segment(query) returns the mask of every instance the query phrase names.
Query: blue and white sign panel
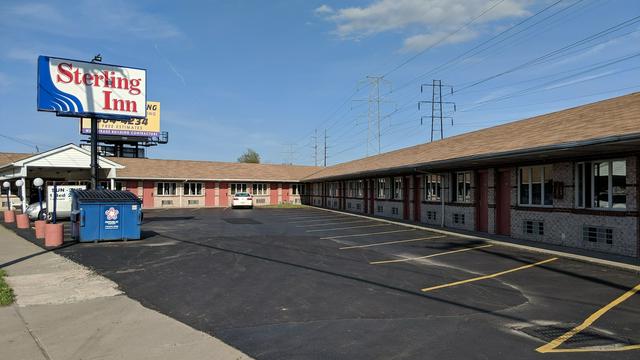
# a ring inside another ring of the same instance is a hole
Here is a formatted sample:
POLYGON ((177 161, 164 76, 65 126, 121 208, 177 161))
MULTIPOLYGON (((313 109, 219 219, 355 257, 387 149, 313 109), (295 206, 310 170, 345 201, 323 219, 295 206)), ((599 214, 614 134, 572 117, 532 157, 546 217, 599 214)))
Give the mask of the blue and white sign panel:
POLYGON ((87 117, 98 117, 102 119, 129 120, 133 118, 146 118, 146 70, 142 69, 95 63, 43 56, 39 56, 38 61, 38 95, 37 106, 39 111, 51 111, 60 116, 87 117))

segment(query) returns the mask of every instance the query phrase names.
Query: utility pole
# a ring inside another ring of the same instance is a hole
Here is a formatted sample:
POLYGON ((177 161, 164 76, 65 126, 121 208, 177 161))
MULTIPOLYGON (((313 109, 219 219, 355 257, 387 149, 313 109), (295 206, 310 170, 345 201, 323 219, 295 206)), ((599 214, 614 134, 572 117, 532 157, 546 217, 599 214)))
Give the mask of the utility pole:
POLYGON ((360 81, 365 83, 370 87, 368 99, 357 99, 353 101, 363 101, 368 103, 367 118, 367 136, 366 155, 370 155, 370 149, 373 137, 375 136, 378 140, 373 143, 377 143, 377 153, 381 153, 381 120, 384 118, 381 113, 381 105, 390 102, 381 97, 380 92, 381 87, 385 86, 391 88, 391 82, 385 79, 384 76, 366 76, 366 78, 360 81))
POLYGON ((445 119, 451 119, 451 125, 453 125, 453 117, 449 116, 444 116, 444 105, 453 106, 453 111, 456 112, 456 106, 454 102, 444 102, 442 99, 442 88, 449 88, 453 95, 453 87, 448 85, 443 85, 441 80, 433 80, 431 85, 425 84, 421 84, 421 94, 423 91, 424 87, 431 86, 432 88, 432 97, 431 101, 418 101, 418 110, 421 110, 421 104, 431 104, 431 116, 421 116, 421 126, 425 118, 431 118, 430 142, 434 142, 434 134, 439 132, 440 136, 440 140, 444 138, 443 121, 445 119))
POLYGON ((328 166, 327 165, 327 131, 325 128, 324 133, 324 167, 328 166))

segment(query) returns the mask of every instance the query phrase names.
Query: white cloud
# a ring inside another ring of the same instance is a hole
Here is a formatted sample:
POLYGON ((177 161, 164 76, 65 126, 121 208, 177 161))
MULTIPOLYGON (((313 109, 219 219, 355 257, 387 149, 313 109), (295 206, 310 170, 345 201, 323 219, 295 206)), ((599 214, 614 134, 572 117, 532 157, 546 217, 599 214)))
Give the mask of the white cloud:
POLYGON ((315 13, 320 15, 324 15, 329 14, 334 12, 333 8, 325 4, 323 4, 314 10, 315 13))
MULTIPOLYGON (((418 51, 434 43, 440 38, 436 36, 449 33, 494 4, 495 0, 378 0, 367 6, 343 8, 324 13, 324 19, 335 23, 334 33, 340 38, 356 40, 383 32, 394 31, 406 32, 411 34, 404 41, 406 50, 418 51)), ((519 17, 528 14, 526 6, 530 4, 531 0, 505 0, 475 22, 475 26, 510 17, 519 17)), ((476 36, 478 31, 472 29, 464 33, 456 34, 442 43, 452 43, 466 41, 476 36)))

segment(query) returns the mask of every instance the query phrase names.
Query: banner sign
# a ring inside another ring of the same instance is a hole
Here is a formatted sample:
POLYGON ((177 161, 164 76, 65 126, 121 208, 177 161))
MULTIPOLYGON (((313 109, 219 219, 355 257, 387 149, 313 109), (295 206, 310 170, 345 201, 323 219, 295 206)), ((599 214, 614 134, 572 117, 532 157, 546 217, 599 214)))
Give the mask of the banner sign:
POLYGON ((146 102, 146 70, 141 69, 43 56, 39 56, 38 63, 37 110, 55 112, 60 116, 87 117, 98 117, 103 119, 128 120, 132 118, 145 118, 146 102))
MULTIPOLYGON (((156 137, 160 135, 160 102, 147 101, 146 118, 142 119, 137 118, 126 121, 103 119, 98 119, 98 135, 110 135, 136 137, 156 137)), ((81 134, 91 134, 91 122, 89 118, 82 118, 80 124, 81 134)))

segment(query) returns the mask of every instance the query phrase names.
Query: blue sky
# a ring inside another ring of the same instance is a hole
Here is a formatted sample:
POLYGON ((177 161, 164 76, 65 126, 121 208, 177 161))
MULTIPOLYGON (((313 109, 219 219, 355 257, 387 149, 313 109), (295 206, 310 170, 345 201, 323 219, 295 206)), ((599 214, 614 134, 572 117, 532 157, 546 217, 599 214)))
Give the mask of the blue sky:
MULTIPOLYGON (((422 143, 429 139, 430 121, 420 124, 420 117, 430 115, 429 105, 418 112, 417 100, 431 100, 430 86, 421 95, 419 86, 437 79, 454 86, 455 93, 444 98, 457 104, 453 125, 445 125, 445 136, 449 136, 640 90, 640 18, 640 2, 633 0, 538 1, 526 0, 234 1, 113 1, 37 2, 4 0, 0 5, 0 134, 17 140, 0 137, 0 151, 30 152, 80 140, 77 120, 36 112, 36 61, 38 54, 88 60, 100 52, 105 62, 148 69, 148 99, 162 102, 162 129, 170 132, 170 143, 150 149, 149 157, 233 161, 248 147, 258 150, 264 162, 314 164, 312 135, 317 127, 320 138, 327 128, 329 165, 362 157, 367 153, 367 101, 371 91, 364 77, 384 75, 381 132, 382 152, 422 143), (555 51, 619 24, 616 30, 563 51, 555 51), (295 153, 292 159, 286 152, 292 148, 295 153)), ((377 140, 370 143, 369 154, 377 153, 377 140)), ((317 142, 321 157, 322 141, 317 142)))

